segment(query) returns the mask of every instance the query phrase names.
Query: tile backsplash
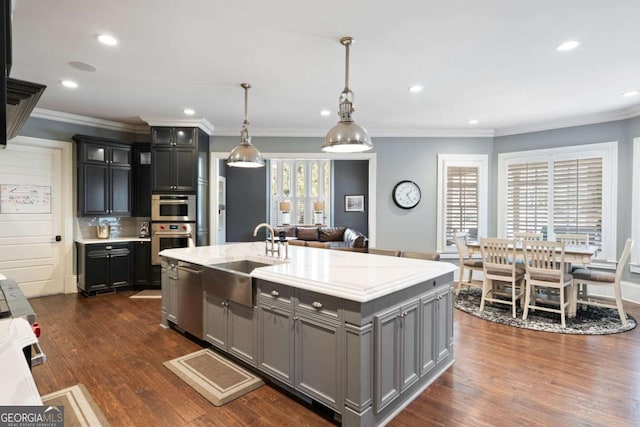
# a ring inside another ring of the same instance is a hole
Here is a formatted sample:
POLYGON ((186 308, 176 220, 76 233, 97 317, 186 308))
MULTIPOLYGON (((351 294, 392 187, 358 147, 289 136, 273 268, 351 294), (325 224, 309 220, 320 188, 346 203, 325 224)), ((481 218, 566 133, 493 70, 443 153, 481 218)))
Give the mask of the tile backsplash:
POLYGON ((110 238, 125 237, 135 237, 139 236, 141 223, 144 221, 150 221, 150 218, 144 217, 76 217, 76 236, 83 239, 93 239, 97 238, 97 234, 95 226, 100 225, 109 225, 110 229, 110 238))

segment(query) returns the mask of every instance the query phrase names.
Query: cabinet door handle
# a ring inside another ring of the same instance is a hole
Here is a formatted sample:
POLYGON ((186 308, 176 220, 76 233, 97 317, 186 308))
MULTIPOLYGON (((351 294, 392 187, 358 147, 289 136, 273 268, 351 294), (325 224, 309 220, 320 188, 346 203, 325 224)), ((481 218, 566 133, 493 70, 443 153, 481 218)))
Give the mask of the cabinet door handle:
POLYGON ((298 316, 294 316, 293 319, 295 321, 297 321, 299 319, 298 316))
POLYGON ((279 292, 275 290, 272 290, 271 293, 272 296, 275 297, 279 297, 279 292))
POLYGON ((112 246, 106 246, 105 249, 107 250, 111 250, 112 248, 112 246))
POLYGON ((317 301, 315 301, 311 304, 312 306, 313 307, 317 309, 321 309, 323 305, 321 305, 323 304, 317 301))

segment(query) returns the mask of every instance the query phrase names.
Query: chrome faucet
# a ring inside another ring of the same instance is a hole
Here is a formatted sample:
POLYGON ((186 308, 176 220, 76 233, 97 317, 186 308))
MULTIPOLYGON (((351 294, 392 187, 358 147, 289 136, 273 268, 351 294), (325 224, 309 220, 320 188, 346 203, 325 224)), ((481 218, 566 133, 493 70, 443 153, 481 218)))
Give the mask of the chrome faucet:
POLYGON ((257 232, 258 232, 260 228, 265 227, 269 230, 271 243, 270 248, 268 242, 268 238, 265 242, 265 255, 267 256, 277 254, 278 258, 280 255, 280 248, 279 243, 276 249, 275 240, 275 233, 272 226, 267 223, 260 223, 254 228, 253 236, 257 236, 257 232))

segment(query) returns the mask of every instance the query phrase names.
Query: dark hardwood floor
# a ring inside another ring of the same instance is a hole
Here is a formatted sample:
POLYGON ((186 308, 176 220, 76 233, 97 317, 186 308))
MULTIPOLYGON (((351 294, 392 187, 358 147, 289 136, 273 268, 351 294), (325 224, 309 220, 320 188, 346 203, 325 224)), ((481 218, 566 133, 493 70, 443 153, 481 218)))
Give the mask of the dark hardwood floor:
MULTIPOLYGON (((488 322, 455 310, 455 364, 391 422, 390 426, 503 426, 516 425, 539 426, 640 426, 640 332, 637 328, 627 333, 604 336, 564 335, 524 330, 488 322)), ((163 362, 198 350, 200 346, 176 332, 160 327, 160 299, 128 299, 132 292, 88 298, 73 294, 30 299, 43 331, 40 340, 49 360, 43 365, 34 367, 33 375, 42 395, 79 383, 83 383, 112 425, 197 426, 225 426, 264 425, 315 426, 332 425, 331 421, 272 386, 266 385, 222 407, 215 407, 163 366, 163 362)), ((627 303, 626 308, 636 319, 640 319, 640 306, 627 303)))

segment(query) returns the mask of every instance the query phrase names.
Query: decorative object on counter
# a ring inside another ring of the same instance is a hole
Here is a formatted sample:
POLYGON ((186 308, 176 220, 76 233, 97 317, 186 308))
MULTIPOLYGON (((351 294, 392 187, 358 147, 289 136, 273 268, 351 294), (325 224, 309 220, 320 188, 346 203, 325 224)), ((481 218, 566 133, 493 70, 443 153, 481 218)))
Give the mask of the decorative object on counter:
POLYGON ((261 154, 257 148, 251 144, 251 138, 248 131, 249 124, 247 111, 248 107, 248 90, 252 86, 248 83, 242 83, 241 86, 245 91, 245 97, 244 120, 241 132, 241 143, 232 150, 227 160, 227 165, 232 167, 253 168, 263 167, 265 164, 261 154))
POLYGON ((364 195, 345 195, 345 212, 364 212, 364 195))
POLYGON ((313 203, 314 211, 314 222, 317 224, 323 224, 324 222, 324 202, 315 202, 313 203))
POLYGON ((88 425, 98 427, 106 427, 110 425, 84 385, 79 384, 62 390, 48 394, 42 397, 42 401, 43 405, 52 406, 64 406, 64 424, 71 426, 88 425))
POLYGON ((354 94, 348 87, 349 79, 349 50, 350 46, 353 42, 353 38, 349 37, 344 37, 340 39, 340 43, 345 46, 346 50, 345 86, 340 95, 339 114, 340 119, 339 123, 330 130, 325 137, 325 141, 321 149, 325 152, 337 152, 341 153, 350 152, 360 152, 369 150, 373 148, 371 140, 366 129, 355 122, 351 116, 355 109, 353 106, 354 94))
POLYGON ((628 322, 626 326, 621 325, 617 310, 613 309, 589 306, 586 310, 576 310, 576 318, 567 318, 566 327, 562 328, 559 314, 546 312, 538 310, 530 313, 526 321, 520 316, 513 318, 510 307, 501 305, 485 305, 483 313, 479 311, 482 290, 475 288, 466 289, 462 288, 455 302, 455 308, 479 318, 493 322, 520 328, 548 332, 568 334, 597 335, 611 334, 629 331, 635 328, 637 324, 634 318, 627 314, 628 322))
POLYGON ((288 201, 285 202, 280 202, 279 205, 279 209, 281 212, 281 223, 284 225, 289 225, 291 220, 290 216, 291 203, 288 201))
POLYGON ((110 226, 107 224, 99 224, 101 225, 96 225, 96 232, 97 238, 104 239, 108 239, 110 236, 110 226))
POLYGON ((245 394, 258 388, 264 384, 261 379, 212 351, 208 349, 204 349, 163 363, 165 366, 214 405, 221 406, 245 394))
POLYGON ((139 237, 142 238, 146 238, 150 236, 149 231, 149 221, 142 221, 140 224, 140 228, 139 237))

